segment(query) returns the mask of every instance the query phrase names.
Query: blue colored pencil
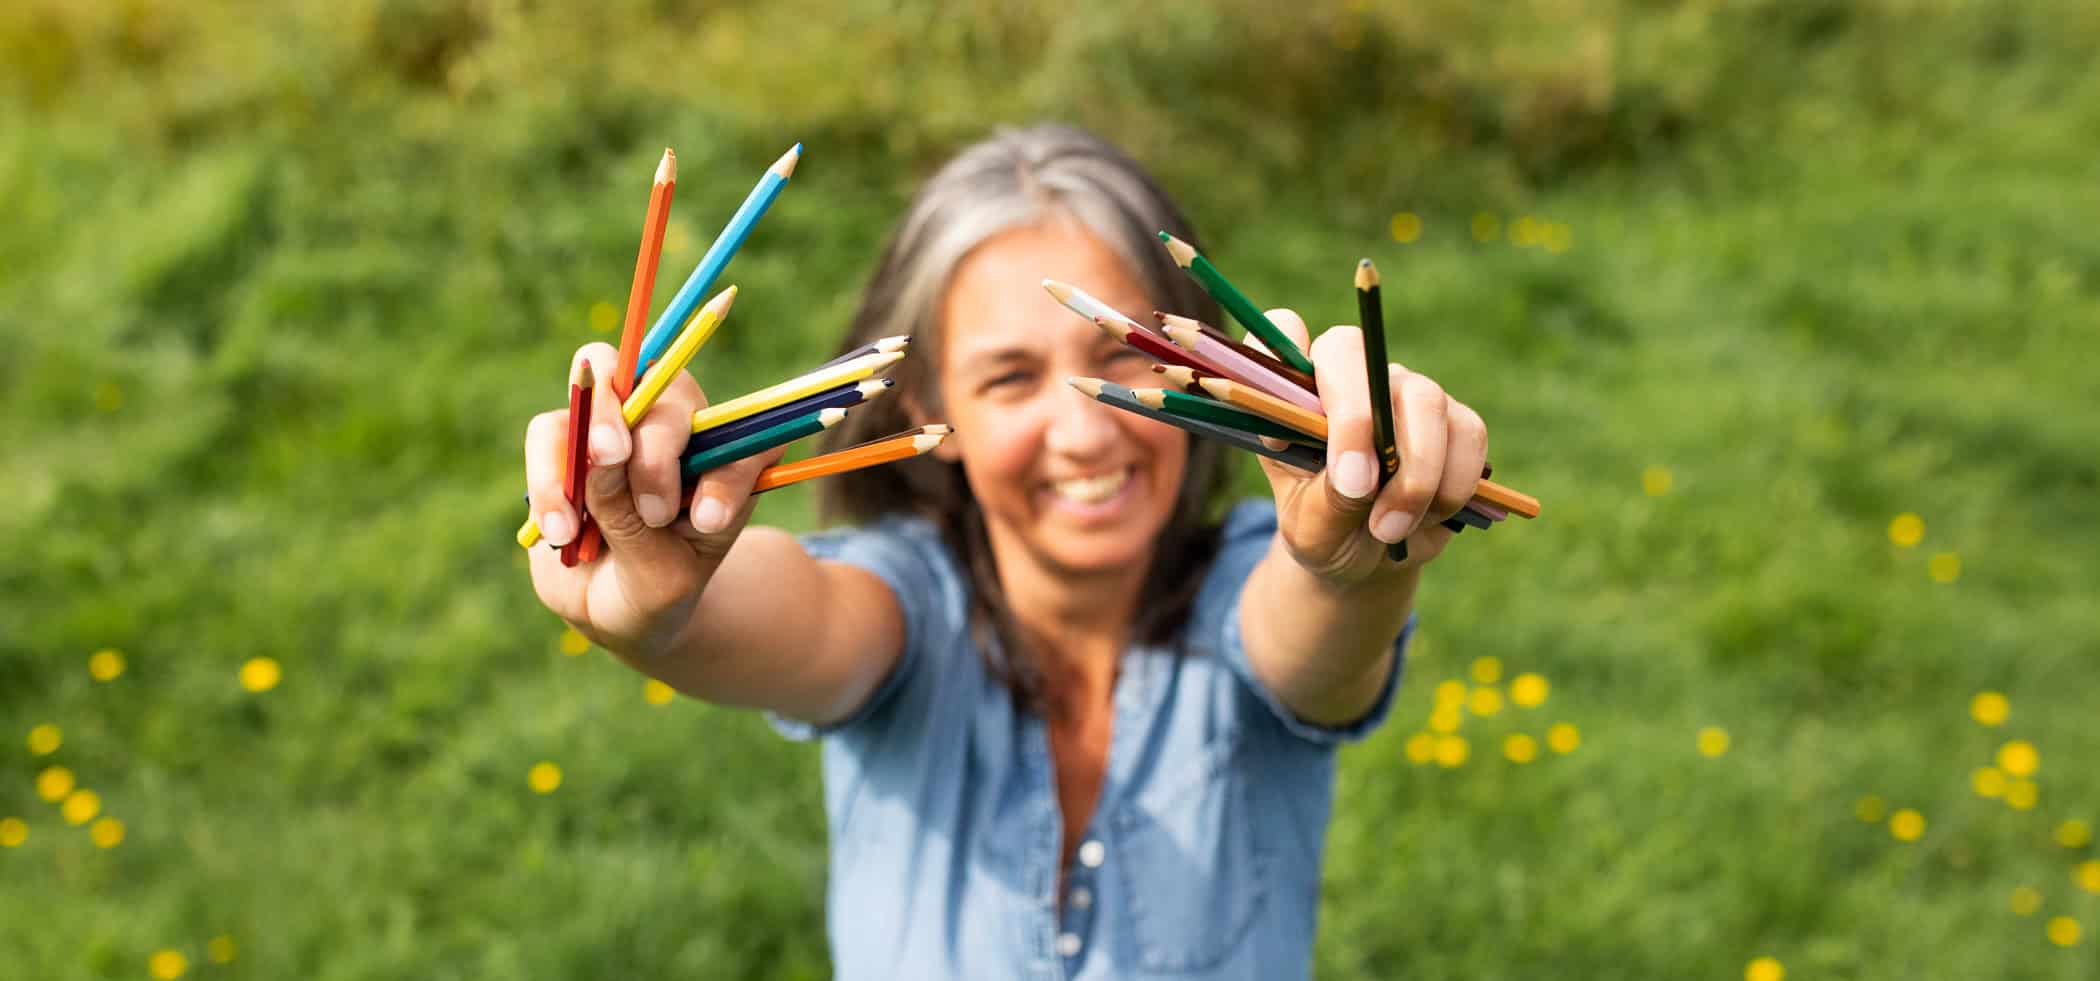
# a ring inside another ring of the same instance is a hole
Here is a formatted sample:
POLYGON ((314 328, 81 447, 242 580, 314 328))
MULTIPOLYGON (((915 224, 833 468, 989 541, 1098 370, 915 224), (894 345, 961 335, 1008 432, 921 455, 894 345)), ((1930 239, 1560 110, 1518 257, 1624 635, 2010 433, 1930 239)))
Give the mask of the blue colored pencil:
POLYGON ((893 384, 892 379, 882 378, 840 385, 761 412, 692 434, 680 456, 690 456, 734 441, 790 420, 829 408, 844 408, 857 405, 880 395, 893 384))
POLYGON ((644 338, 636 365, 636 379, 641 376, 648 365, 660 357, 694 312, 719 276, 789 180, 799 159, 802 145, 798 143, 772 166, 754 187, 644 338))

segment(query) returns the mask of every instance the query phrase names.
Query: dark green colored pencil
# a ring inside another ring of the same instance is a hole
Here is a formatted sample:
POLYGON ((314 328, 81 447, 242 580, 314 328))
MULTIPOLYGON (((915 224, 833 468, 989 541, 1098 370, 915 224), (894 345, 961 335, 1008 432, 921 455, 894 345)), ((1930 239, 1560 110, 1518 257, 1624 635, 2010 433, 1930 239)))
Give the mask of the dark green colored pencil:
POLYGON ((1214 265, 1187 243, 1162 230, 1159 235, 1176 263, 1186 270, 1232 317, 1261 339, 1275 356, 1294 369, 1313 375, 1316 369, 1302 351, 1257 306, 1218 271, 1214 265))
MULTIPOLYGON (((1372 260, 1365 258, 1359 262, 1355 275, 1362 341, 1372 412, 1374 447, 1381 465, 1380 488, 1398 474, 1400 466, 1392 414, 1388 358, 1385 342, 1380 278, 1372 260)), ((1405 540, 1388 545, 1388 556, 1396 561, 1405 560, 1407 553, 1405 540)))
POLYGON ((683 478, 688 482, 711 470, 818 433, 844 419, 847 410, 840 408, 829 408, 792 419, 733 441, 687 456, 682 463, 683 478))
POLYGON ((1174 415, 1196 419, 1257 435, 1298 443, 1311 444, 1320 442, 1316 438, 1214 400, 1165 389, 1133 389, 1134 395, 1149 406, 1174 415))

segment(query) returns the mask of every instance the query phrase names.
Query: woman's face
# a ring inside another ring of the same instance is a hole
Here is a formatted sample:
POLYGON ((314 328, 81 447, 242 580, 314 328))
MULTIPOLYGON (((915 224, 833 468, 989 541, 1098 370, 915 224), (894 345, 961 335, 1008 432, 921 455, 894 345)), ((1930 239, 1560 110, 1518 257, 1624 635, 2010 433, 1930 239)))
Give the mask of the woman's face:
POLYGON ((1159 385, 1148 358, 1057 303, 1040 285, 1045 276, 1071 283, 1123 312, 1141 314, 1152 306, 1142 288, 1114 251, 1074 222, 1054 220, 1007 231, 982 243, 957 269, 941 309, 944 344, 938 377, 947 419, 958 431, 949 443, 986 518, 989 539, 1003 566, 1022 557, 1057 578, 1143 568, 1176 503, 1189 446, 1182 431, 1097 402, 1066 384, 1069 376, 1093 376, 1139 388, 1159 385))

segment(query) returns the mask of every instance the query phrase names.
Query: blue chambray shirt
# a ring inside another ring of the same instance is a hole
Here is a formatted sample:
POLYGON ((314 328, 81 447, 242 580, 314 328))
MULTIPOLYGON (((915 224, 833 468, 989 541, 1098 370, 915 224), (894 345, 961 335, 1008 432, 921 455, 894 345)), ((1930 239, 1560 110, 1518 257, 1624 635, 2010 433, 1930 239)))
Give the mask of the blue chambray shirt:
MULTIPOLYGON (((891 677, 849 718, 822 730, 776 717, 771 722, 790 739, 821 738, 830 842, 828 933, 838 979, 1028 979, 1185 978, 1283 981, 1309 974, 1325 833, 1331 811, 1336 746, 1370 733, 1387 713, 1400 669, 1396 667, 1366 718, 1340 730, 1303 723, 1255 680, 1238 634, 1238 596, 1277 528, 1273 503, 1249 501, 1235 507, 1224 524, 1222 546, 1194 605, 1184 657, 1159 646, 1126 650, 1115 689, 1112 739, 1100 801, 1070 867, 1062 904, 1056 894, 1062 833, 1049 741, 1044 720, 1019 708, 985 667, 967 628, 966 578, 930 523, 903 517, 803 538, 811 555, 871 570, 896 592, 905 622, 905 649, 891 677)), ((1412 618, 1395 645, 1403 650, 1414 626, 1412 618)))

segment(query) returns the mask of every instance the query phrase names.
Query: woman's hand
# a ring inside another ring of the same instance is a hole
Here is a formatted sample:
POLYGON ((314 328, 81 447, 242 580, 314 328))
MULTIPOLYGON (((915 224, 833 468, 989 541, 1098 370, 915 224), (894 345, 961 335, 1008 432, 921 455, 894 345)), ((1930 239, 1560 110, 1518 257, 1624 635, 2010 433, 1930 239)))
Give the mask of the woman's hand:
POLYGON ((750 490, 759 471, 780 459, 783 449, 759 455, 704 474, 689 510, 681 515, 680 455, 690 435, 692 414, 707 403, 696 381, 682 371, 630 433, 610 384, 619 358, 612 346, 597 342, 577 350, 576 359, 587 359, 600 382, 592 402, 586 504, 606 543, 606 554, 597 561, 572 567, 562 566, 557 550, 579 534, 579 516, 566 500, 560 474, 567 454, 568 412, 564 409, 537 414, 527 427, 525 450, 530 508, 545 541, 529 550, 535 592, 546 606, 601 647, 643 657, 667 645, 687 623, 703 589, 750 515, 750 490))
MULTIPOLYGON (((1359 327, 1345 325, 1329 328, 1306 349, 1313 363, 1329 433, 1325 470, 1313 475, 1264 458, 1263 465, 1277 505, 1280 533, 1289 552, 1299 565, 1324 581, 1345 586, 1418 568, 1437 557, 1455 533, 1439 525, 1471 500, 1486 460, 1487 428, 1476 411, 1449 396, 1436 381, 1397 364, 1376 367, 1389 373, 1395 441, 1400 459, 1399 472, 1380 490, 1380 471, 1373 430, 1367 370, 1359 327), (1409 559, 1397 564, 1386 559, 1386 544, 1406 539, 1409 559)), ((1268 316, 1304 349, 1308 331, 1301 317, 1289 310, 1271 310, 1268 316)))

